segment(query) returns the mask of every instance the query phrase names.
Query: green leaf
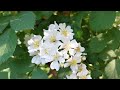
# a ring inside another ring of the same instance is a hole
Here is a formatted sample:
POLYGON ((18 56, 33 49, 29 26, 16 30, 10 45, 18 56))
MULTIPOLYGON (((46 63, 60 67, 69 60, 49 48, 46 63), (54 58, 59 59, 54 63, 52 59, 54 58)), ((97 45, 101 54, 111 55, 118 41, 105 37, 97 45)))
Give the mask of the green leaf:
POLYGON ((12 29, 16 31, 24 30, 29 29, 34 29, 35 21, 36 18, 34 13, 29 11, 24 12, 26 11, 19 13, 21 14, 16 15, 14 19, 10 20, 10 24, 12 29))
POLYGON ((0 17, 0 33, 2 33, 2 31, 6 28, 9 23, 10 17, 8 16, 3 16, 5 17, 0 17))
POLYGON ((34 12, 36 16, 36 20, 43 19, 41 18, 48 19, 53 13, 53 11, 34 11, 34 12))
POLYGON ((120 79, 120 59, 115 59, 113 60, 107 64, 107 66, 105 68, 105 74, 108 78, 109 79, 120 79))
POLYGON ((0 72, 0 79, 8 79, 8 72, 0 72))
POLYGON ((67 77, 65 76, 68 75, 72 72, 71 71, 69 67, 67 68, 60 68, 60 70, 58 72, 58 77, 59 79, 63 79, 67 77))
POLYGON ((98 56, 101 60, 106 61, 106 62, 113 59, 115 56, 116 58, 116 56, 113 50, 110 50, 112 49, 108 47, 104 49, 98 56))
POLYGON ((80 40, 80 39, 82 35, 81 25, 83 17, 86 15, 86 12, 84 11, 80 12, 79 12, 75 14, 72 18, 72 24, 73 32, 75 33, 74 37, 78 40, 80 40))
POLYGON ((107 44, 105 40, 102 38, 102 34, 101 34, 96 37, 92 38, 89 44, 90 51, 93 53, 99 53, 105 48, 107 44))
POLYGON ((105 36, 103 36, 106 42, 107 42, 107 46, 111 49, 114 50, 119 47, 120 43, 120 31, 117 29, 115 28, 113 28, 110 30, 105 34, 103 35, 105 36))
POLYGON ((16 77, 16 79, 19 78, 27 78, 26 75, 27 77, 26 73, 32 71, 32 69, 34 68, 30 67, 31 63, 31 58, 27 52, 28 51, 24 51, 26 50, 22 47, 22 48, 19 46, 17 46, 15 51, 13 55, 14 55, 14 57, 9 59, 8 66, 9 67, 11 72, 10 77, 11 78, 15 79, 16 77))
POLYGON ((93 53, 88 52, 88 56, 87 54, 89 62, 94 64, 95 63, 99 60, 98 55, 99 54, 93 53))
POLYGON ((48 79, 48 77, 47 73, 39 68, 36 68, 32 73, 32 79, 48 79))
POLYGON ((0 64, 1 64, 6 61, 7 61, 8 58, 13 55, 14 52, 16 47, 17 42, 17 38, 15 32, 13 30, 9 29, 7 30, 1 35, 0 36, 0 64))
POLYGON ((99 79, 99 78, 102 74, 100 70, 93 70, 91 73, 92 78, 95 79, 93 78, 98 79, 99 79))
POLYGON ((111 28, 113 23, 114 23, 116 15, 116 12, 114 11, 93 11, 92 13, 91 11, 90 17, 90 21, 89 19, 90 26, 93 31, 100 32, 107 29, 111 28))

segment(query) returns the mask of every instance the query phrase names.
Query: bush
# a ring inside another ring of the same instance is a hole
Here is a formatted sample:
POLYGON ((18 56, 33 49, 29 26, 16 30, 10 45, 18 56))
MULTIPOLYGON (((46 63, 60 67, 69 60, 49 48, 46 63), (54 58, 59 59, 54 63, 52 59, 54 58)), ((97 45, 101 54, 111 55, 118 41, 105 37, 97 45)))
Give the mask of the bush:
POLYGON ((120 71, 119 67, 120 61, 120 22, 120 12, 116 11, 0 11, 0 78, 3 79, 42 79, 100 79, 120 79, 120 71), (45 50, 48 49, 48 51, 45 50))

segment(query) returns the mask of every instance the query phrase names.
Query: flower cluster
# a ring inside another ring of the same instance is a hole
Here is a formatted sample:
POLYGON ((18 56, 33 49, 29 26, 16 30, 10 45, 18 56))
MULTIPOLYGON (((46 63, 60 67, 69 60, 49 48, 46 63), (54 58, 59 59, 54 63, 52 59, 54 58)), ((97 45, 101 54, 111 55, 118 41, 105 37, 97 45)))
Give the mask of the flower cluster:
POLYGON ((28 51, 31 57, 32 55, 33 57, 31 62, 38 65, 41 64, 43 65, 47 63, 50 63, 50 67, 51 69, 55 69, 57 71, 61 68, 59 67, 67 68, 65 67, 70 67, 72 73, 69 77, 67 74, 66 78, 69 79, 81 79, 86 78, 90 79, 89 71, 86 69, 86 65, 81 62, 87 59, 85 57, 83 54, 83 53, 85 49, 86 48, 82 47, 80 43, 76 43, 78 42, 72 37, 74 36, 73 29, 71 29, 71 26, 66 26, 66 24, 65 23, 61 23, 58 25, 55 21, 54 24, 50 24, 48 28, 48 30, 44 30, 44 34, 43 38, 39 35, 32 35, 30 39, 29 39, 27 43, 28 51))

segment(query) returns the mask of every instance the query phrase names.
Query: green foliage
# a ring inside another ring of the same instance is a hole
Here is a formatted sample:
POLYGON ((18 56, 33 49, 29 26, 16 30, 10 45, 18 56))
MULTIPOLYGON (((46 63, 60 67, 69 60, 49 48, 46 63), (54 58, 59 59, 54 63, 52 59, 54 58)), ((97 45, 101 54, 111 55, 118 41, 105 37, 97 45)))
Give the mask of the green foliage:
POLYGON ((115 59, 111 61, 110 61, 105 68, 105 72, 106 76, 110 79, 120 79, 120 67, 119 69, 120 65, 120 59, 115 59))
POLYGON ((35 17, 34 13, 29 11, 29 13, 27 10, 26 12, 22 12, 17 15, 11 20, 10 21, 11 28, 16 31, 24 30, 29 29, 34 29, 35 21, 35 17))
POLYGON ((98 53, 102 51, 106 46, 106 42, 101 38, 100 39, 101 35, 100 34, 100 37, 91 38, 91 40, 89 44, 90 50, 92 53, 98 53))
POLYGON ((90 26, 93 31, 100 32, 107 29, 111 28, 113 23, 114 23, 116 14, 115 11, 94 11, 90 13, 90 23, 89 21, 90 25, 90 26))
POLYGON ((0 36, 0 64, 6 61, 7 61, 8 58, 13 55, 14 52, 16 47, 17 42, 17 38, 15 32, 13 30, 9 29, 8 29, 1 35, 0 36))
POLYGON ((48 77, 47 73, 39 68, 35 68, 33 72, 32 73, 32 77, 30 78, 35 79, 48 79, 48 77))
POLYGON ((53 11, 34 11, 34 12, 36 16, 37 21, 38 20, 43 19, 48 19, 53 13, 53 11))
POLYGON ((70 68, 61 68, 58 72, 58 78, 60 79, 64 79, 67 74, 68 76, 71 72, 70 68))
MULTIPOLYGON (((87 65, 93 79, 105 78, 112 79, 119 79, 120 77, 120 42, 120 12, 119 12, 111 11, 0 11, 0 78, 3 79, 48 79, 49 77, 52 73, 41 68, 41 67, 48 68, 49 64, 47 66, 43 66, 31 64, 31 59, 33 58, 29 56, 28 51, 26 47, 23 42, 24 42, 24 36, 27 34, 31 34, 31 33, 39 35, 39 34, 43 36, 43 29, 47 29, 49 24, 53 24, 55 20, 58 23, 65 23, 68 25, 70 25, 73 30, 74 34, 75 32, 74 38, 79 42, 81 42, 81 46, 85 47, 85 52, 87 53, 86 57, 87 59, 85 62, 86 66, 87 65), (18 44, 17 39, 21 40, 21 44, 18 44), (3 72, 6 68, 9 69, 7 72, 3 72)), ((66 75, 68 75, 71 73, 70 68, 61 68, 57 73, 56 71, 57 76, 52 75, 54 76, 52 78, 64 79, 66 75)))
POLYGON ((0 79, 8 79, 8 72, 0 72, 0 79))
POLYGON ((9 21, 10 17, 8 16, 4 16, 6 17, 0 17, 0 33, 2 33, 2 31, 6 28, 9 23, 9 21))

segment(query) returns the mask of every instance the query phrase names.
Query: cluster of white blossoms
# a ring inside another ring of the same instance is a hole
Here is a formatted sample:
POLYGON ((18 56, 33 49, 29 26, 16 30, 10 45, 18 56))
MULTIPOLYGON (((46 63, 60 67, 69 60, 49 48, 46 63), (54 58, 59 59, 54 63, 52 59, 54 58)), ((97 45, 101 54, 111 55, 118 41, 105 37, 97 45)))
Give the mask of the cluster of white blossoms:
POLYGON ((89 76, 89 72, 86 68, 86 65, 81 62, 87 59, 85 57, 83 54, 85 48, 80 46, 82 45, 76 41, 73 37, 74 36, 73 29, 71 29, 71 26, 66 26, 66 24, 65 23, 61 23, 58 25, 55 21, 54 24, 50 24, 48 28, 48 30, 44 30, 44 34, 43 38, 39 35, 33 35, 29 36, 32 38, 28 39, 26 35, 26 39, 28 40, 26 45, 27 45, 30 56, 34 56, 33 57, 31 62, 38 65, 40 64, 45 65, 46 63, 50 63, 50 67, 51 69, 55 69, 57 72, 61 67, 63 68, 70 67, 72 73, 69 77, 67 74, 66 78, 69 79, 91 79, 90 74, 89 76))

